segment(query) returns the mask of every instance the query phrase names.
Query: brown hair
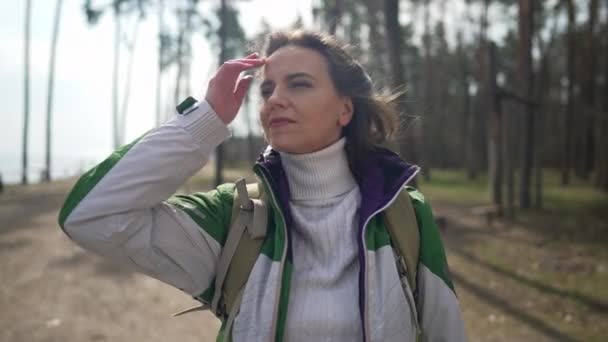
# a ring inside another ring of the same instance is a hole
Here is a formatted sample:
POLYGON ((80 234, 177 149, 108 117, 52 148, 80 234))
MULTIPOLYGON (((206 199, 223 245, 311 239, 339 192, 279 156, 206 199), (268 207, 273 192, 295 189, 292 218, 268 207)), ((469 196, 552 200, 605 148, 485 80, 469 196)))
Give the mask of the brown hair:
POLYGON ((352 119, 348 125, 344 127, 343 134, 347 139, 346 152, 352 170, 356 170, 355 165, 364 160, 369 152, 388 142, 397 131, 399 124, 398 114, 392 102, 397 96, 383 96, 375 94, 372 81, 361 65, 347 52, 345 46, 341 45, 334 37, 326 34, 298 29, 296 30, 275 32, 267 36, 264 54, 269 56, 280 48, 291 45, 312 49, 318 52, 324 57, 328 64, 330 76, 338 93, 342 96, 350 97, 353 103, 354 110, 352 119))

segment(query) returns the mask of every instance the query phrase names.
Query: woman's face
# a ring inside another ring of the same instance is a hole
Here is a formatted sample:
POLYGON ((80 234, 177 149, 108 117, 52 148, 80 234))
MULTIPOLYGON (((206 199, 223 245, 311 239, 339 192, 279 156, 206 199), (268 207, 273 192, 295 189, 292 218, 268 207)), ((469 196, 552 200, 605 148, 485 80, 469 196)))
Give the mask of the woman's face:
POLYGON ((262 73, 263 79, 260 87, 263 103, 260 112, 261 123, 268 143, 278 151, 297 154, 314 152, 329 146, 340 138, 342 129, 350 122, 353 112, 352 102, 349 97, 339 96, 330 77, 327 62, 321 54, 311 49, 288 45, 277 50, 267 58, 262 73))

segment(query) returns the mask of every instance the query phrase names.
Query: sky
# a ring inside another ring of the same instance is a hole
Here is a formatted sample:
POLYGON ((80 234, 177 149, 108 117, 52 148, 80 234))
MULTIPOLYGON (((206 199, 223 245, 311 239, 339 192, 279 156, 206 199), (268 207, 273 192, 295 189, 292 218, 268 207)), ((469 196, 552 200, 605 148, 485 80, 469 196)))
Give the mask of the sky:
MULTIPOLYGON (((87 25, 82 9, 83 0, 64 0, 56 60, 52 131, 53 177, 64 177, 97 163, 112 151, 112 105, 113 21, 111 15, 104 15, 94 28, 87 25)), ((12 1, 0 1, 0 99, 3 107, 0 111, 0 172, 6 184, 20 181, 23 125, 24 59, 23 60, 25 0, 12 1)), ((36 182, 44 165, 46 104, 50 48, 55 0, 33 0, 31 30, 29 153, 29 178, 36 182)), ((126 142, 131 141, 154 126, 156 109, 155 105, 157 58, 157 20, 155 11, 141 23, 135 50, 130 99, 127 112, 126 142)), ((287 1, 281 0, 252 1, 240 2, 240 22, 249 37, 259 29, 262 17, 276 28, 290 26, 300 12, 306 24, 311 22, 310 0, 287 1)), ((201 34, 193 40, 194 52, 191 81, 192 96, 203 98, 207 81, 214 71, 217 62, 201 34)), ((173 105, 168 100, 173 98, 171 88, 164 91, 165 107, 172 112, 173 105)), ((122 52, 121 83, 125 83, 127 52, 122 52)), ((168 76, 166 83, 172 82, 173 77, 168 76)))
MULTIPOLYGON (((111 14, 103 15, 94 27, 87 25, 82 8, 83 0, 64 0, 56 59, 53 109, 52 178, 71 176, 99 162, 112 151, 112 77, 114 23, 111 14)), ((23 60, 25 0, 7 1, 0 1, 0 101, 3 107, 0 111, 0 172, 6 184, 20 181, 23 125, 24 59, 23 60)), ((32 0, 30 82, 29 179, 36 182, 44 165, 46 104, 51 37, 56 0, 32 0)), ((126 143, 154 127, 156 111, 157 36, 157 18, 155 10, 140 24, 138 38, 134 53, 134 64, 131 87, 131 95, 127 105, 126 143)), ((258 31, 263 18, 274 28, 283 28, 291 25, 299 14, 307 27, 312 27, 311 7, 315 0, 234 0, 239 6, 240 22, 249 38, 258 31)), ((193 40, 194 54, 191 77, 192 96, 203 98, 207 82, 216 69, 217 61, 213 52, 202 36, 198 35, 193 40)), ((448 41, 454 41, 456 30, 448 28, 461 17, 463 0, 453 0, 446 3, 448 41)), ((172 83, 174 78, 171 69, 162 82, 169 87, 163 89, 163 106, 170 117, 174 111, 172 83)), ((419 27, 422 13, 403 5, 401 21, 417 21, 419 27)), ((128 58, 124 47, 121 56, 120 82, 124 86, 128 58)), ((233 127, 235 134, 244 131, 245 124, 237 119, 233 127)), ((431 9, 431 19, 436 21, 441 13, 436 6, 431 9)), ((218 4, 220 0, 207 0, 203 4, 218 4)), ((127 22, 125 30, 130 34, 132 25, 127 22)), ((204 14, 210 8, 203 8, 204 14)))

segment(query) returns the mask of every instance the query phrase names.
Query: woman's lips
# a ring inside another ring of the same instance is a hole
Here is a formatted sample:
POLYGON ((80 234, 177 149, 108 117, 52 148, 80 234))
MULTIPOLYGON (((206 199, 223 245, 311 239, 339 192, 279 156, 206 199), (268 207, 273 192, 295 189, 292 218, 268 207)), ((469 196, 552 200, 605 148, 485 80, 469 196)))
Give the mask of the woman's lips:
POLYGON ((269 121, 269 127, 274 128, 285 126, 289 124, 294 123, 295 121, 285 118, 274 118, 269 121))

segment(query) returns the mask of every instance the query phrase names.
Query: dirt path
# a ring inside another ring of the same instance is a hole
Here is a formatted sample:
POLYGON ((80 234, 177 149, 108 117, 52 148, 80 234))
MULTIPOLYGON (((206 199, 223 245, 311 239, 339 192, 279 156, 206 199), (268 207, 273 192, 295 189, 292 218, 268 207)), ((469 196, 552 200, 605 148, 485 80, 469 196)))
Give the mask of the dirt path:
MULTIPOLYGON (((70 186, 70 182, 57 182, 53 184, 7 188, 0 198, 0 342, 75 341, 214 341, 220 323, 208 313, 197 312, 182 318, 173 318, 170 314, 196 303, 181 292, 152 279, 131 272, 85 252, 70 241, 60 230, 56 222, 57 212, 70 186)), ((451 269, 462 305, 468 334, 471 341, 550 341, 601 340, 600 336, 608 336, 603 326, 608 318, 608 301, 594 295, 593 289, 580 289, 570 284, 577 281, 564 276, 556 281, 549 281, 534 276, 534 268, 566 267, 563 272, 595 277, 601 281, 608 278, 605 261, 576 248, 564 251, 561 245, 553 245, 543 236, 534 234, 522 227, 488 227, 481 219, 463 214, 464 210, 445 203, 434 203, 435 212, 448 220, 447 228, 443 233, 447 246, 451 269)))
POLYGON ((447 227, 442 234, 446 243, 451 272, 463 309, 467 331, 471 341, 605 341, 608 334, 608 299, 605 291, 597 291, 605 288, 608 283, 607 260, 605 246, 598 249, 589 244, 572 241, 560 241, 543 232, 516 224, 496 222, 489 226, 485 219, 469 214, 469 210, 444 203, 433 203, 434 211, 447 219, 447 227))
POLYGON ((196 303, 181 292, 157 281, 131 272, 84 251, 69 240, 60 230, 57 224, 57 213, 70 186, 69 181, 47 185, 34 186, 26 190, 9 188, 0 197, 0 276, 2 285, 0 295, 0 342, 71 341, 214 341, 220 323, 211 314, 199 312, 176 318, 170 314, 191 306, 196 303))

